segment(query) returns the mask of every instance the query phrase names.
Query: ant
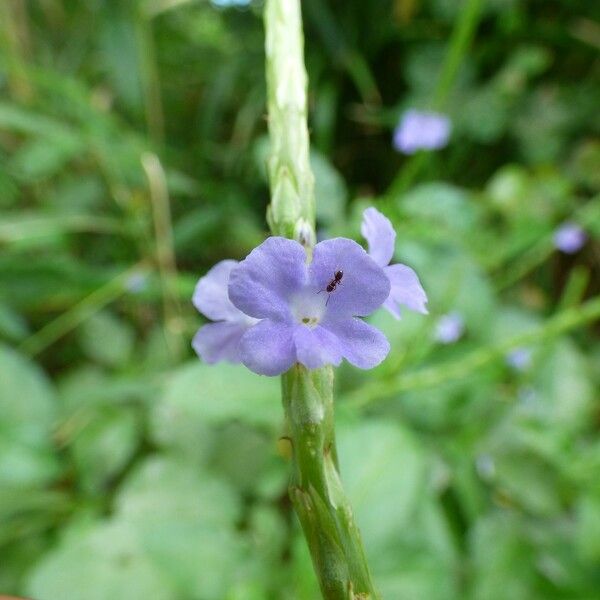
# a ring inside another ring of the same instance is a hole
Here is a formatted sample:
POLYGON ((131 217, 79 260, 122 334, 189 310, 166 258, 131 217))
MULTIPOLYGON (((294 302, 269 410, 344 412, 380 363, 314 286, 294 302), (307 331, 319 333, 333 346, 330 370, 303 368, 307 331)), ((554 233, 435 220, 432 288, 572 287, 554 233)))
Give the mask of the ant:
POLYGON ((324 290, 320 290, 318 293, 324 291, 328 292, 329 295, 326 302, 326 307, 328 303, 332 292, 335 291, 336 287, 341 284, 343 276, 343 270, 339 270, 335 272, 333 277, 324 290))

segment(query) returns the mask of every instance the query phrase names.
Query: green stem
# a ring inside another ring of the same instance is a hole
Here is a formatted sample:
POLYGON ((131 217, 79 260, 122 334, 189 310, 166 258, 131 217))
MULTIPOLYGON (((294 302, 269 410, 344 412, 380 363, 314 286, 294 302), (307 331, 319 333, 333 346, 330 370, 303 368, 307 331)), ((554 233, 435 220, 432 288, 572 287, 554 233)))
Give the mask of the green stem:
POLYGON ((379 597, 373 585, 359 531, 355 523, 351 507, 342 487, 338 471, 334 429, 333 395, 333 372, 331 368, 308 370, 300 365, 296 365, 282 377, 282 395, 286 418, 291 435, 293 454, 293 469, 290 484, 290 496, 301 523, 308 544, 323 596, 326 600, 375 599, 379 597))
POLYGON ((271 203, 267 212, 267 219, 273 234, 298 239, 302 232, 310 232, 311 242, 314 242, 315 213, 314 180, 309 161, 309 139, 307 123, 307 77, 304 65, 302 26, 299 0, 268 0, 265 7, 266 55, 268 117, 271 151, 268 166, 271 191, 271 203))
POLYGON ((144 262, 139 262, 87 296, 74 306, 50 322, 20 344, 19 350, 32 357, 38 354, 109 304, 126 293, 129 280, 132 275, 145 272, 146 268, 144 262))
POLYGON ((27 69, 30 46, 30 37, 27 7, 25 0, 4 0, 0 5, 0 48, 3 52, 9 90, 13 98, 27 104, 33 97, 33 90, 27 69))
POLYGON ((150 153, 144 153, 141 158, 141 163, 148 180, 156 246, 156 260, 161 280, 166 340, 173 357, 180 357, 183 349, 180 328, 181 311, 177 293, 174 287, 177 274, 177 268, 173 237, 169 196, 166 179, 166 175, 157 155, 150 153))
MULTIPOLYGON (((323 597, 327 600, 375 600, 379 598, 372 583, 360 535, 339 477, 334 430, 333 387, 333 370, 329 367, 310 371, 297 363, 293 368, 282 376, 282 394, 287 426, 291 436, 293 465, 289 491, 291 499, 305 535, 323 597)), ((309 138, 307 124, 307 79, 304 63, 301 13, 299 0, 267 0, 265 10, 267 88, 271 150, 268 169, 272 196, 267 218, 273 234, 298 239, 306 248, 309 256, 315 241, 315 213, 314 180, 309 161, 309 138)))
POLYGON ((452 34, 440 77, 438 81, 434 95, 433 108, 437 110, 442 109, 446 102, 455 80, 460 66, 469 48, 479 22, 483 3, 482 0, 467 0, 452 34))

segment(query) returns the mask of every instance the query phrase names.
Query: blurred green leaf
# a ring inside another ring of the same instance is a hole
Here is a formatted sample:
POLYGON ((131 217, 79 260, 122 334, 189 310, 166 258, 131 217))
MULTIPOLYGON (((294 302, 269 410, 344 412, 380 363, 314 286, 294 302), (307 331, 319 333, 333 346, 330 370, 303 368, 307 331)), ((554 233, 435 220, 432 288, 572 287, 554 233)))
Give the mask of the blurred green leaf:
POLYGON ((10 341, 21 341, 30 333, 29 328, 24 318, 20 315, 7 304, 0 302, 0 336, 10 341))
POLYGON ((79 330, 80 342, 83 350, 87 356, 101 364, 114 367, 126 365, 132 353, 135 341, 135 332, 131 325, 107 311, 102 311, 94 315, 83 323, 79 330))
POLYGON ((425 488, 426 457, 415 438, 397 423, 370 421, 363 424, 348 425, 340 430, 338 440, 342 479, 356 513, 356 518, 364 538, 367 550, 376 562, 385 556, 386 549, 393 545, 395 539, 409 524, 419 503, 419 499, 425 488))
POLYGON ((344 180, 339 173, 327 159, 324 155, 312 149, 310 156, 310 163, 314 174, 315 182, 315 194, 317 210, 317 219, 325 225, 337 222, 342 218, 345 210, 348 194, 344 180))
POLYGON ((258 376, 240 365, 230 365, 226 364, 212 365, 201 364, 197 360, 174 372, 167 380, 163 394, 153 410, 151 430, 153 438, 162 446, 173 448, 184 448, 193 454, 206 431, 207 426, 225 423, 231 420, 238 420, 250 424, 265 426, 271 430, 283 420, 279 394, 279 383, 276 379, 258 376))
POLYGON ((589 494, 581 496, 577 504, 576 515, 577 528, 576 539, 577 549, 584 559, 591 564, 597 564, 600 560, 600 497, 589 494))
POLYGON ((242 574, 244 547, 241 540, 234 535, 233 526, 239 514, 239 500, 223 481, 205 472, 199 472, 195 466, 166 458, 154 458, 149 460, 133 473, 123 487, 117 500, 117 510, 122 519, 132 523, 145 550, 155 566, 181 595, 216 600, 226 597, 226 590, 233 588, 233 578, 242 574))
POLYGON ((51 480, 58 473, 58 459, 54 453, 51 436, 56 417, 56 402, 55 393, 50 383, 39 367, 9 348, 0 344, 0 443, 2 447, 0 454, 0 482, 4 485, 33 485, 51 480))
POLYGON ((555 345, 549 349, 540 368, 536 373, 536 387, 539 391, 540 398, 543 408, 543 420, 549 425, 567 432, 572 432, 588 428, 594 413, 597 399, 590 377, 590 372, 585 360, 579 351, 568 340, 555 345))
POLYGON ((44 600, 106 600, 110 598, 125 597, 132 600, 173 600, 176 596, 168 584, 145 554, 142 542, 138 538, 134 527, 125 521, 113 520, 99 523, 70 533, 58 546, 35 565, 28 577, 25 588, 27 595, 44 600))
POLYGON ((150 457, 132 472, 121 488, 115 504, 118 514, 124 518, 143 527, 159 526, 162 520, 173 520, 180 523, 195 524, 202 526, 224 527, 233 525, 239 516, 240 511, 239 500, 230 487, 222 480, 201 470, 195 465, 167 455, 162 457, 150 457))
POLYGON ((536 576, 535 567, 536 556, 530 544, 524 536, 524 531, 517 515, 497 511, 478 521, 471 535, 469 549, 473 567, 473 598, 477 600, 502 600, 508 597, 518 600, 530 600, 543 597, 533 591, 536 576))
POLYGON ((31 182, 54 175, 66 166, 71 160, 83 154, 85 147, 84 141, 72 134, 65 135, 61 133, 60 137, 55 135, 51 138, 39 138, 28 142, 15 153, 10 165, 11 170, 21 181, 31 182))
POLYGON ((93 491, 99 490, 127 464, 136 448, 140 437, 140 430, 139 421, 134 411, 130 409, 113 409, 95 413, 90 421, 78 434, 71 445, 71 449, 76 467, 83 487, 93 491))
POLYGON ((430 226, 436 224, 456 233, 473 229, 475 227, 481 211, 472 200, 467 192, 459 188, 443 183, 421 184, 397 201, 401 212, 412 218, 426 223, 430 226))

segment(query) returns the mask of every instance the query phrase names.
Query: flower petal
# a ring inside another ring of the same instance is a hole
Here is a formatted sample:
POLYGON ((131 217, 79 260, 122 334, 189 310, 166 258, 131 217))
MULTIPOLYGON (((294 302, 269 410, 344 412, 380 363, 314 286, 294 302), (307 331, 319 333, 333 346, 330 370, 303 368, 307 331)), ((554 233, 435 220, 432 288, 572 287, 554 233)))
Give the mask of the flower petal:
POLYGON ((222 322, 206 324, 200 328, 194 337, 192 343, 193 348, 201 359, 208 364, 212 364, 223 361, 234 363, 240 363, 239 344, 242 337, 248 330, 249 326, 242 323, 222 322))
POLYGON ((306 281, 306 255, 304 249, 298 242, 280 237, 270 237, 248 255, 231 273, 229 285, 229 297, 235 306, 248 315, 258 318, 289 318, 290 314, 288 303, 290 295, 302 288, 306 281))
POLYGON ((266 319, 249 329, 240 341, 239 349, 242 362, 251 370, 258 374, 271 376, 280 374, 288 370, 296 361, 296 356, 293 338, 293 326, 285 322, 266 319))
POLYGON ((427 301, 427 297, 416 273, 408 266, 400 264, 394 264, 384 268, 384 272, 390 280, 391 286, 390 294, 383 306, 394 316, 399 320, 400 316, 399 305, 403 305, 412 310, 426 315, 428 312, 426 305, 427 301))
POLYGON ((310 328, 304 325, 299 325, 294 328, 294 340, 296 348, 297 361, 310 369, 314 369, 319 368, 327 364, 339 365, 342 359, 342 355, 339 343, 337 338, 333 333, 321 326, 310 328))
POLYGON ((382 332, 361 320, 356 318, 323 322, 323 326, 337 337, 343 356, 352 364, 362 369, 367 369, 375 367, 384 360, 390 349, 390 344, 382 332))
POLYGON ((389 264, 393 256, 395 245, 396 234, 389 219, 374 207, 369 207, 363 213, 363 220, 361 226, 361 233, 368 243, 368 253, 379 266, 384 267, 389 264))
POLYGON ((210 269, 204 277, 200 278, 195 288, 192 300, 196 309, 210 319, 216 321, 226 320, 233 321, 240 321, 245 319, 245 315, 237 308, 232 303, 229 299, 228 292, 228 285, 231 271, 239 264, 234 260, 223 260, 210 269))
POLYGON ((366 252, 361 246, 352 240, 341 238, 336 238, 318 243, 315 247, 313 254, 313 260, 309 267, 310 282, 316 292, 325 291, 328 285, 339 270, 343 273, 341 281, 329 295, 327 302, 327 312, 333 312, 337 317, 346 316, 366 316, 381 306, 388 296, 390 289, 390 283, 384 272, 366 252))

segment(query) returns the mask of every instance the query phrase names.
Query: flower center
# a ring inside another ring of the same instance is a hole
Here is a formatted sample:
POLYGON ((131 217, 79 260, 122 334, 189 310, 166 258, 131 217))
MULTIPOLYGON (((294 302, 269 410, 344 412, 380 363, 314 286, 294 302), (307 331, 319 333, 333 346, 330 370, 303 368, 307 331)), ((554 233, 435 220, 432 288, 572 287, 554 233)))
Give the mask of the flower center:
POLYGON ((290 306, 293 317, 297 322, 312 328, 319 324, 323 317, 326 311, 326 307, 327 293, 318 293, 318 290, 311 288, 306 288, 293 296, 290 300, 290 306))

